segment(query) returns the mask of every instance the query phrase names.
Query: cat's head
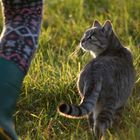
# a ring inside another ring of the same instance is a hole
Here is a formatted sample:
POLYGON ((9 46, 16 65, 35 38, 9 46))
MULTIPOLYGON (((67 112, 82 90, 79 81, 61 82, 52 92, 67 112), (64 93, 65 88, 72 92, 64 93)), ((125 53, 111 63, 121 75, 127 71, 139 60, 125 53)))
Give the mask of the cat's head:
POLYGON ((90 51, 91 53, 96 55, 97 56, 101 53, 108 48, 109 44, 109 39, 112 33, 113 32, 111 23, 110 21, 106 21, 104 25, 102 26, 97 20, 95 21, 94 22, 93 26, 86 31, 83 36, 80 43, 81 48, 86 51, 90 51))

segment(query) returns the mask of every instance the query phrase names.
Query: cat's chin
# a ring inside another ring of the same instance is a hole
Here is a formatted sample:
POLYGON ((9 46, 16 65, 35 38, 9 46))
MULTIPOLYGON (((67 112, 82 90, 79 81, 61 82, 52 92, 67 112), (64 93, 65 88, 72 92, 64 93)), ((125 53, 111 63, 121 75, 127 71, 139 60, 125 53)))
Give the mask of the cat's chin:
POLYGON ((92 51, 87 50, 81 46, 80 48, 82 48, 82 50, 86 52, 90 52, 90 54, 94 57, 92 58, 96 58, 98 56, 92 51))
POLYGON ((89 53, 94 57, 92 58, 96 58, 101 52, 99 51, 100 52, 95 52, 90 49, 90 50, 84 48, 82 44, 80 42, 80 47, 83 51, 87 52, 91 52, 89 53))
POLYGON ((83 51, 88 52, 90 51, 86 49, 85 49, 81 44, 80 47, 83 51))

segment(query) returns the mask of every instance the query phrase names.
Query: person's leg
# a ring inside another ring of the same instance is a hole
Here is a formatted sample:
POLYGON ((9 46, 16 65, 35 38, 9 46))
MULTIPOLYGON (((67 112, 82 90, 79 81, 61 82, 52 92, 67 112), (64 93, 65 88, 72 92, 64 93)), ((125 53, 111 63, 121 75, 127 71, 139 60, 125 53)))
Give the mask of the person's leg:
POLYGON ((12 115, 15 110, 16 102, 18 96, 19 96, 20 92, 20 88, 22 84, 22 82, 28 70, 34 53, 37 47, 38 43, 38 39, 42 17, 42 8, 43 4, 42 0, 2 0, 3 13, 4 17, 4 24, 3 31, 0 38, 0 140, 2 139, 7 140, 11 139, 12 140, 16 140, 18 139, 15 132, 12 121, 12 115))

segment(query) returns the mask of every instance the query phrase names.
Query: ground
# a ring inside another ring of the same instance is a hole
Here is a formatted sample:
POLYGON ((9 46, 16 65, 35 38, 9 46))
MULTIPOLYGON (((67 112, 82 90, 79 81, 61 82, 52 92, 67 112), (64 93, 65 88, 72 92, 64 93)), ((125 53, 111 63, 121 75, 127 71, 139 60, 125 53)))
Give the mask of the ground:
MULTIPOLYGON (((64 100, 65 102, 79 104, 80 100, 76 86, 76 83, 78 75, 83 66, 91 59, 91 55, 78 49, 79 42, 83 33, 87 28, 91 27, 95 19, 99 20, 102 24, 109 19, 112 23, 116 33, 123 45, 131 49, 133 55, 135 68, 137 73, 135 85, 133 92, 127 103, 123 113, 121 122, 117 124, 107 133, 106 140, 140 140, 140 98, 139 94, 140 82, 140 57, 139 53, 140 49, 140 0, 131 0, 77 0, 46 0, 44 7, 44 17, 41 30, 39 47, 33 60, 29 72, 24 81, 21 94, 17 104, 17 110, 14 116, 16 124, 16 131, 22 140, 91 140, 92 136, 88 127, 87 119, 72 120, 61 116, 57 113, 57 105, 64 100)), ((2 30, 2 16, 0 16, 0 30, 2 30)))

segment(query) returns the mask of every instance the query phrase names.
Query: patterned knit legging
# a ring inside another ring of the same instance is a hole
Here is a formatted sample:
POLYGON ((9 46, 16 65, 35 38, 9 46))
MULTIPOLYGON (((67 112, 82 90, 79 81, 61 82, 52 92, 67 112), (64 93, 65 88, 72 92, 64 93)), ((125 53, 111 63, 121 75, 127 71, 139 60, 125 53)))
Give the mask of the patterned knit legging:
POLYGON ((0 57, 2 57, 13 62, 19 66, 25 73, 27 72, 32 58, 35 51, 38 45, 38 39, 42 17, 42 12, 43 0, 2 0, 3 13, 4 17, 4 27, 2 33, 0 37, 0 57))

